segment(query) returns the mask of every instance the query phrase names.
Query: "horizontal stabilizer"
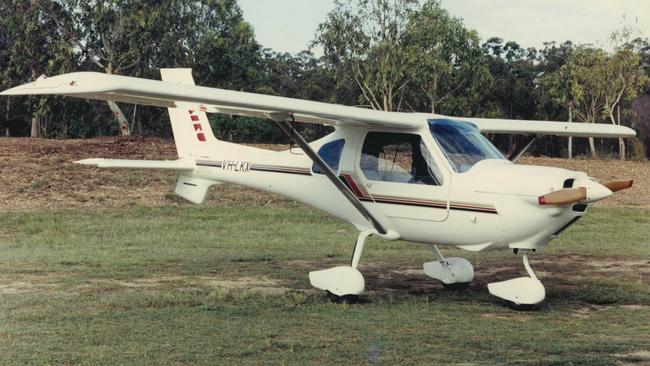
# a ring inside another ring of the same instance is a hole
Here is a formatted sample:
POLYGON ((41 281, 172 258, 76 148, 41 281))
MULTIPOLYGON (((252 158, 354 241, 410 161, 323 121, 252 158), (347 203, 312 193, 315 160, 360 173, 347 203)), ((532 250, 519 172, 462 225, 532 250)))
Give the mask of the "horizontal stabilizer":
POLYGON ((77 164, 95 166, 99 168, 115 168, 138 169, 156 169, 182 171, 190 171, 195 169, 196 165, 194 160, 187 159, 171 160, 136 160, 110 159, 97 158, 93 159, 86 159, 74 162, 77 164))

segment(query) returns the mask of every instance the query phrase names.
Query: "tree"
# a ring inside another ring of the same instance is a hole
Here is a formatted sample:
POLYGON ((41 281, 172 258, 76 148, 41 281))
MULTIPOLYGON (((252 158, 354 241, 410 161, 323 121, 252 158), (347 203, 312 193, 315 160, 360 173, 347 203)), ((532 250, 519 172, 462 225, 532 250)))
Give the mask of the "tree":
POLYGON ((478 115, 485 111, 485 99, 492 87, 493 79, 485 63, 485 58, 480 45, 480 38, 476 32, 465 27, 461 20, 453 17, 441 7, 438 1, 427 1, 420 9, 411 13, 405 34, 405 46, 408 50, 404 54, 409 56, 407 70, 411 83, 407 86, 410 90, 409 104, 417 110, 439 113, 466 115, 478 115))
MULTIPOLYGON (((602 87, 603 97, 603 107, 604 113, 611 123, 615 125, 620 125, 622 121, 615 116, 616 110, 620 108, 622 102, 626 100, 633 101, 647 82, 648 78, 644 71, 643 61, 639 53, 635 52, 633 43, 630 40, 631 31, 628 27, 613 33, 611 38, 616 47, 612 56, 607 57, 602 69, 603 73, 603 83, 602 87)), ((625 148, 625 143, 623 138, 619 138, 619 156, 620 160, 624 160, 626 155, 625 148)))
MULTIPOLYGON (((571 42, 566 42, 558 47, 554 42, 552 43, 547 43, 541 53, 541 62, 544 70, 537 83, 541 96, 540 102, 547 102, 554 106, 558 106, 567 112, 568 122, 573 122, 576 100, 574 93, 573 83, 574 79, 572 64, 566 62, 571 53, 573 48, 571 42)), ((567 152, 568 158, 572 160, 573 154, 573 137, 568 138, 567 152)))
MULTIPOLYGON (((260 48, 255 39, 252 27, 244 20, 236 0, 165 0, 154 2, 143 0, 106 0, 90 2, 83 0, 57 0, 67 11, 68 17, 51 15, 61 33, 65 34, 70 45, 80 54, 79 68, 86 70, 98 69, 109 74, 121 74, 138 77, 159 78, 159 67, 188 67, 193 69, 196 83, 232 89, 252 89, 259 83, 260 48)), ((139 108, 135 106, 120 107, 115 101, 107 103, 116 120, 121 135, 129 135, 136 126, 142 131, 143 119, 148 120, 149 128, 160 129, 163 112, 150 108, 139 108), (132 117, 130 123, 127 117, 128 111, 132 117)), ((42 9, 49 10, 54 3, 47 0, 41 0, 42 9)))
POLYGON ((363 103, 374 109, 387 111, 400 110, 402 106, 404 91, 410 80, 406 72, 407 61, 411 55, 406 54, 406 50, 403 46, 403 39, 409 15, 418 5, 418 0, 350 0, 346 2, 342 0, 336 0, 334 10, 328 14, 326 21, 319 25, 314 43, 323 46, 326 61, 341 72, 349 73, 361 92, 363 103))
MULTIPOLYGON (((67 17, 63 18, 48 10, 53 6, 57 6, 56 2, 46 1, 40 2, 43 9, 49 12, 52 20, 56 22, 60 32, 66 35, 71 47, 76 47, 81 53, 83 61, 94 65, 102 71, 108 74, 120 74, 128 72, 144 61, 142 56, 147 50, 152 33, 148 32, 147 26, 147 15, 156 13, 156 4, 140 0, 131 1, 127 0, 101 0, 92 2, 81 0, 60 0, 67 12, 67 17)), ((122 135, 130 135, 129 123, 125 115, 116 102, 108 101, 108 105, 118 124, 122 135)))
MULTIPOLYGON (((52 72, 67 71, 73 60, 70 49, 64 46, 61 33, 57 31, 56 25, 43 13, 38 0, 13 0, 1 2, 0 7, 0 26, 4 31, 4 35, 9 41, 4 53, 6 67, 2 72, 2 79, 13 85, 36 80, 39 76, 52 72)), ((30 123, 30 137, 40 137, 42 128, 41 122, 50 105, 47 98, 29 97, 20 103, 26 103, 23 113, 31 116, 30 123)), ((6 105, 6 119, 10 119, 11 101, 7 98, 6 105)), ((52 4, 51 9, 53 13, 61 13, 61 8, 56 4, 52 4)))
POLYGON ((536 61, 537 50, 533 49, 523 49, 514 41, 505 42, 500 38, 494 37, 487 40, 483 45, 483 50, 487 58, 487 64, 494 81, 494 86, 491 91, 493 101, 500 107, 501 117, 513 119, 532 119, 536 114, 537 97, 535 87, 535 82, 538 76, 536 61))
MULTIPOLYGON (((10 46, 10 41, 6 27, 0 27, 0 70, 5 70, 8 68, 10 56, 8 50, 10 46)), ((0 115, 0 132, 5 136, 10 136, 9 122, 10 104, 10 98, 6 97, 0 99, 0 105, 5 109, 0 115)), ((3 90, 10 87, 10 85, 5 84, 6 79, 0 73, 0 87, 3 90)), ((5 8, 0 6, 0 22, 2 22, 8 15, 5 8)))
MULTIPOLYGON (((568 62, 572 71, 573 78, 571 82, 572 90, 571 94, 574 96, 576 117, 587 123, 596 123, 599 118, 602 114, 605 100, 603 95, 602 88, 605 82, 604 78, 606 65, 608 56, 604 50, 587 46, 578 46, 574 51, 569 58, 568 62)), ((592 156, 596 156, 594 138, 590 136, 589 141, 590 152, 592 156)))

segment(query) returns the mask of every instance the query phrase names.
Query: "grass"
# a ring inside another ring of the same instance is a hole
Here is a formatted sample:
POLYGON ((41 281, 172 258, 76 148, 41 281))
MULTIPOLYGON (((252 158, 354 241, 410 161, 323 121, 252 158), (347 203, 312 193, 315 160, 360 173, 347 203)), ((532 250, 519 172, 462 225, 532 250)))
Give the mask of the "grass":
POLYGON ((432 259, 428 248, 406 243, 371 240, 362 258, 361 271, 366 275, 368 292, 362 305, 332 305, 323 294, 309 287, 307 271, 347 263, 356 233, 352 227, 304 207, 217 207, 184 205, 179 207, 0 213, 0 365, 47 364, 136 364, 140 365, 235 364, 472 364, 609 365, 621 360, 645 359, 634 352, 650 350, 650 213, 634 209, 596 209, 530 261, 541 272, 548 291, 546 303, 535 312, 515 312, 487 293, 484 282, 513 277, 523 272, 519 258, 507 252, 461 253, 477 267, 477 279, 467 292, 449 292, 420 273, 421 263, 432 259))

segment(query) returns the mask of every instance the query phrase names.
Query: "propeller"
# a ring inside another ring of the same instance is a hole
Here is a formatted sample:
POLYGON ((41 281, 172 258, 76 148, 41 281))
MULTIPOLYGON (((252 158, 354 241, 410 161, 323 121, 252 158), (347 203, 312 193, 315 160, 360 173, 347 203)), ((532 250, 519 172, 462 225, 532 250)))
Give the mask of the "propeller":
POLYGON ((627 180, 623 181, 613 181, 602 184, 613 192, 616 192, 622 190, 627 189, 632 187, 634 182, 633 180, 627 180))
POLYGON ((580 187, 578 188, 567 188, 552 192, 538 197, 538 203, 541 205, 563 205, 570 204, 587 199, 587 189, 584 187, 580 187))
POLYGON ((591 179, 582 179, 575 182, 576 188, 564 188, 538 197, 538 201, 539 205, 566 205, 579 202, 584 203, 591 203, 609 197, 615 192, 632 187, 633 180, 617 181, 613 181, 601 184, 591 179))

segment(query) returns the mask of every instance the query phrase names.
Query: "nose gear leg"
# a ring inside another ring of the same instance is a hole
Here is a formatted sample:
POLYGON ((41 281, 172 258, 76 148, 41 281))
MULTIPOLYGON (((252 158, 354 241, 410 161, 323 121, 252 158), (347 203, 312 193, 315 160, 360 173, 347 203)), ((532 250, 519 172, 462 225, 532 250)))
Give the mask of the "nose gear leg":
POLYGON ((311 285, 319 289, 326 291, 335 297, 335 300, 345 300, 346 297, 356 296, 362 293, 365 288, 365 281, 361 272, 357 269, 366 240, 375 231, 363 231, 358 235, 353 252, 350 266, 339 266, 328 269, 310 272, 309 277, 311 285))
POLYGON ((504 281, 492 283, 488 283, 488 289, 491 294, 498 297, 511 302, 517 305, 534 305, 543 301, 545 297, 545 289, 543 285, 536 276, 529 263, 528 257, 529 249, 521 249, 518 251, 523 253, 523 263, 529 277, 522 277, 504 281))

